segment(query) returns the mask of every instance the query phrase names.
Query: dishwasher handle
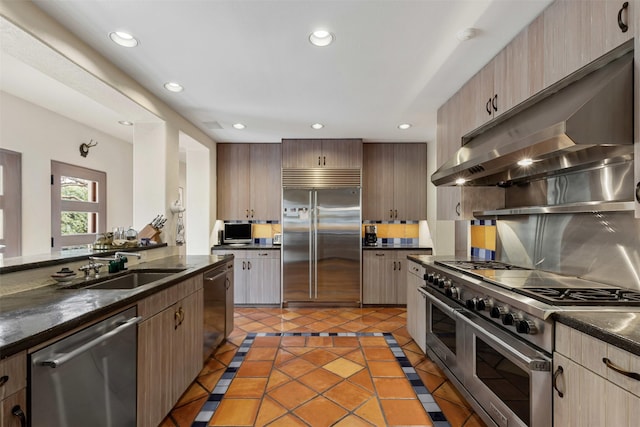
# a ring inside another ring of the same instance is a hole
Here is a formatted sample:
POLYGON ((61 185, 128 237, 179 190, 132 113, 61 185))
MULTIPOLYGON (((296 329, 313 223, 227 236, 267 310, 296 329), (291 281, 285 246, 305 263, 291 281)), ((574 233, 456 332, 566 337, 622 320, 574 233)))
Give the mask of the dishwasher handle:
POLYGON ((54 359, 42 361, 39 365, 55 368, 60 366, 72 359, 114 336, 135 325, 141 321, 143 317, 133 317, 119 325, 119 326, 95 339, 84 344, 67 353, 65 353, 54 359))

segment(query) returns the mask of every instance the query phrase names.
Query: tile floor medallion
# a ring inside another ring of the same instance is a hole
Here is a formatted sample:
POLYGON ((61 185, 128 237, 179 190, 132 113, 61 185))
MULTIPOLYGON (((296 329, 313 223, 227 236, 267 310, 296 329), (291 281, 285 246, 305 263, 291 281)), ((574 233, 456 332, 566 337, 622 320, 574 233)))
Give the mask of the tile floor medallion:
POLYGON ((436 365, 424 355, 406 331, 406 310, 399 308, 348 308, 344 309, 308 308, 235 308, 235 330, 206 362, 198 378, 184 394, 160 427, 256 426, 334 426, 338 427, 385 426, 484 427, 483 423, 436 365))

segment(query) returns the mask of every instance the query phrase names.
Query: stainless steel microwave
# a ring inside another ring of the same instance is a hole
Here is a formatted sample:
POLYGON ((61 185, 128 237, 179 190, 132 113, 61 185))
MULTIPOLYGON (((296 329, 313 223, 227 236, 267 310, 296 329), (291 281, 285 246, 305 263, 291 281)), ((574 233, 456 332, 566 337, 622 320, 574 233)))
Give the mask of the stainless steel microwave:
POLYGON ((245 243, 252 243, 252 225, 247 223, 224 223, 224 244, 245 243))

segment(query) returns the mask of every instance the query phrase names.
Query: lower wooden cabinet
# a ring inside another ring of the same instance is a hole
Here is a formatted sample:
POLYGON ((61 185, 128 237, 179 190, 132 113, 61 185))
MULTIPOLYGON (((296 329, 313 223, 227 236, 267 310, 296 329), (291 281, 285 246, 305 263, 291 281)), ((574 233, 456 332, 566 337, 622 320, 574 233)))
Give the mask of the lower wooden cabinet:
POLYGON ((26 352, 21 352, 0 361, 0 427, 26 427, 27 404, 26 393, 27 371, 27 359, 26 352))
POLYGON ((248 250, 238 250, 218 249, 214 248, 213 253, 217 255, 234 254, 234 272, 233 276, 234 296, 234 303, 251 305, 266 304, 281 304, 281 274, 280 249, 248 250))
POLYGON ((591 426, 607 426, 626 427, 637 426, 640 419, 640 381, 625 376, 607 367, 602 358, 606 358, 625 371, 640 372, 640 357, 561 324, 556 324, 556 351, 553 356, 554 372, 553 409, 554 413, 554 425, 566 427, 591 426))
POLYGON ((406 273, 407 301, 407 329, 410 335, 423 352, 426 353, 426 296, 417 289, 425 285, 424 278, 425 269, 419 264, 409 260, 406 273))
POLYGON ((25 427, 27 423, 26 417, 27 413, 26 394, 26 388, 23 388, 18 391, 8 396, 0 401, 0 427, 25 427))
POLYGON ((138 315, 144 318, 138 326, 138 379, 137 426, 142 427, 155 427, 159 425, 194 379, 202 369, 203 325, 203 299, 202 276, 199 275, 149 297, 138 304, 138 315))
POLYGON ((429 255, 431 250, 403 250, 389 249, 373 250, 367 249, 363 251, 363 304, 395 304, 402 305, 407 304, 407 298, 406 273, 408 262, 407 256, 413 254, 429 255))

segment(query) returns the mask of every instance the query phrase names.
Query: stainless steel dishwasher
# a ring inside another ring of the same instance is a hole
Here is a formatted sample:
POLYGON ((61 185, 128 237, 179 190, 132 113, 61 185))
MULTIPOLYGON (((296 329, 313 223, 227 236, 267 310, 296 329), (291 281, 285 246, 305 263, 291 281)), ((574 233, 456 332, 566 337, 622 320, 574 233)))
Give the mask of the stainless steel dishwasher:
POLYGON ((233 283, 232 279, 233 271, 233 261, 229 261, 219 266, 207 271, 203 273, 204 301, 204 335, 203 358, 205 361, 220 343, 230 332, 233 327, 233 283))
POLYGON ((141 320, 136 315, 136 308, 131 308, 69 336, 30 355, 30 387, 29 402, 31 427, 73 427, 77 426, 136 427, 136 403, 137 323, 141 320))

